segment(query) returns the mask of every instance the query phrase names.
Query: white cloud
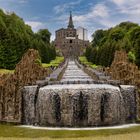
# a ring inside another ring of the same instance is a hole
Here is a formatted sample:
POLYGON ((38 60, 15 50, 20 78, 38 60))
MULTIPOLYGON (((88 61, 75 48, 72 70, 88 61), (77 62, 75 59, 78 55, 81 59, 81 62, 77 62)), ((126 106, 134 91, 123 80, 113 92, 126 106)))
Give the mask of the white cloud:
POLYGON ((82 23, 82 26, 85 26, 83 25, 88 26, 90 23, 90 25, 93 24, 94 21, 96 21, 100 22, 101 19, 104 19, 109 17, 109 10, 108 8, 105 4, 101 3, 99 4, 98 4, 90 8, 89 12, 88 12, 85 14, 81 15, 77 15, 73 17, 74 21, 79 24, 80 23, 82 23))
POLYGON ((138 0, 128 0, 130 1, 126 0, 108 0, 114 3, 117 7, 116 6, 117 12, 117 14, 122 14, 123 16, 127 16, 127 20, 128 19, 134 22, 140 22, 140 1, 138 0))
POLYGON ((55 34, 51 35, 51 41, 55 40, 55 35, 53 35, 55 34))
POLYGON ((101 25, 105 27, 103 28, 109 28, 114 26, 118 23, 115 23, 120 21, 113 22, 112 20, 108 19, 103 18, 105 19, 100 19, 98 20, 101 25))
POLYGON ((6 1, 8 3, 12 3, 15 4, 13 3, 20 4, 24 4, 28 3, 29 0, 0 0, 0 2, 5 2, 6 1))
POLYGON ((127 2, 128 4, 128 0, 108 0, 119 6, 122 5, 127 2))
POLYGON ((136 14, 140 14, 140 1, 138 0, 128 0, 130 1, 126 0, 108 0, 114 3, 114 5, 115 3, 118 8, 118 13, 122 13, 130 15, 136 14))
POLYGON ((66 3, 60 5, 56 5, 54 8, 55 13, 63 13, 65 10, 70 9, 71 9, 75 6, 81 3, 82 0, 78 0, 78 1, 66 3))
POLYGON ((98 4, 93 7, 91 7, 90 11, 87 13, 83 15, 78 15, 73 17, 74 21, 79 22, 86 22, 93 19, 97 18, 101 18, 108 17, 109 16, 108 9, 104 4, 98 4))
POLYGON ((139 0, 128 0, 130 1, 126 0, 108 0, 111 2, 119 6, 124 6, 129 5, 130 6, 137 5, 139 2, 139 0))
POLYGON ((25 21, 25 23, 31 26, 33 31, 35 32, 44 27, 44 23, 37 21, 25 21))
POLYGON ((103 17, 108 17, 109 15, 108 11, 108 7, 107 7, 103 4, 97 4, 96 6, 91 9, 91 13, 88 14, 94 17, 98 17, 96 16, 103 17))
POLYGON ((28 0, 20 0, 18 1, 20 4, 24 4, 28 3, 28 0))

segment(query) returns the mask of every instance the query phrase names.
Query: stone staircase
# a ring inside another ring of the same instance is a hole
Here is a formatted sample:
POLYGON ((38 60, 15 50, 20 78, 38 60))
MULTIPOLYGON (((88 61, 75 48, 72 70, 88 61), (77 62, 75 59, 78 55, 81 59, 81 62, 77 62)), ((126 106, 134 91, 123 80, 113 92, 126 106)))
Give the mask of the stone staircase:
POLYGON ((83 82, 84 83, 88 83, 93 81, 93 79, 81 69, 78 67, 74 61, 70 61, 69 60, 68 65, 62 78, 60 82, 64 84, 71 83, 79 83, 79 84, 83 82))

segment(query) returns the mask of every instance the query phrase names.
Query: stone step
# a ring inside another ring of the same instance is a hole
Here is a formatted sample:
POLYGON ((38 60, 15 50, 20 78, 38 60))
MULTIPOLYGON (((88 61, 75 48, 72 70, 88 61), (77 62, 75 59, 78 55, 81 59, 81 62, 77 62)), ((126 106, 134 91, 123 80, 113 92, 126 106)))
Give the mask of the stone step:
POLYGON ((70 61, 69 60, 68 65, 62 78, 60 82, 63 84, 74 83, 92 83, 93 81, 93 79, 81 69, 76 65, 74 61, 70 61))
POLYGON ((71 79, 75 78, 84 79, 91 78, 88 76, 64 76, 63 79, 67 79, 71 78, 71 79))

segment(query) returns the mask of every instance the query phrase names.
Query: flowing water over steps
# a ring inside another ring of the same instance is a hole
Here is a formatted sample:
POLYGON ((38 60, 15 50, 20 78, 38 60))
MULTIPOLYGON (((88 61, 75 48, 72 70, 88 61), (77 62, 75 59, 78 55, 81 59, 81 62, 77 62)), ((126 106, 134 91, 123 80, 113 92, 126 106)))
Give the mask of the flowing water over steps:
POLYGON ((64 83, 68 82, 66 83, 73 82, 88 82, 86 83, 93 81, 93 79, 90 79, 92 78, 85 73, 76 65, 74 61, 69 61, 68 64, 67 68, 62 78, 61 83, 66 82, 64 83))
POLYGON ((22 90, 23 96, 23 116, 22 120, 24 124, 32 125, 47 126, 54 126, 83 127, 94 126, 109 125, 122 124, 135 121, 136 117, 136 90, 134 86, 119 86, 119 87, 106 84, 87 84, 94 80, 80 69, 75 63, 74 61, 69 61, 68 65, 62 78, 61 81, 64 85, 51 85, 45 86, 39 89, 38 86, 27 86, 22 90), (78 82, 76 84, 66 84, 70 82, 78 82), (82 80, 86 84, 79 84, 82 80))

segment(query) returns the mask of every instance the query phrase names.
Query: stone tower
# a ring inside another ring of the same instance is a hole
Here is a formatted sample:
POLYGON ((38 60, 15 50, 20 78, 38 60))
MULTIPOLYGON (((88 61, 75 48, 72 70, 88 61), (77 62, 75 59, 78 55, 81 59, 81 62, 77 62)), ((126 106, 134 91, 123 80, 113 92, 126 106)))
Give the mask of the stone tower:
POLYGON ((74 27, 72 17, 72 12, 70 10, 70 14, 69 21, 68 28, 74 29, 74 27))
POLYGON ((89 45, 89 41, 87 40, 81 39, 79 38, 77 33, 77 29, 75 29, 73 22, 72 16, 72 12, 70 12, 70 14, 67 28, 62 28, 56 31, 55 46, 60 49, 62 53, 65 58, 76 58, 81 55, 83 54, 85 48, 89 45))

